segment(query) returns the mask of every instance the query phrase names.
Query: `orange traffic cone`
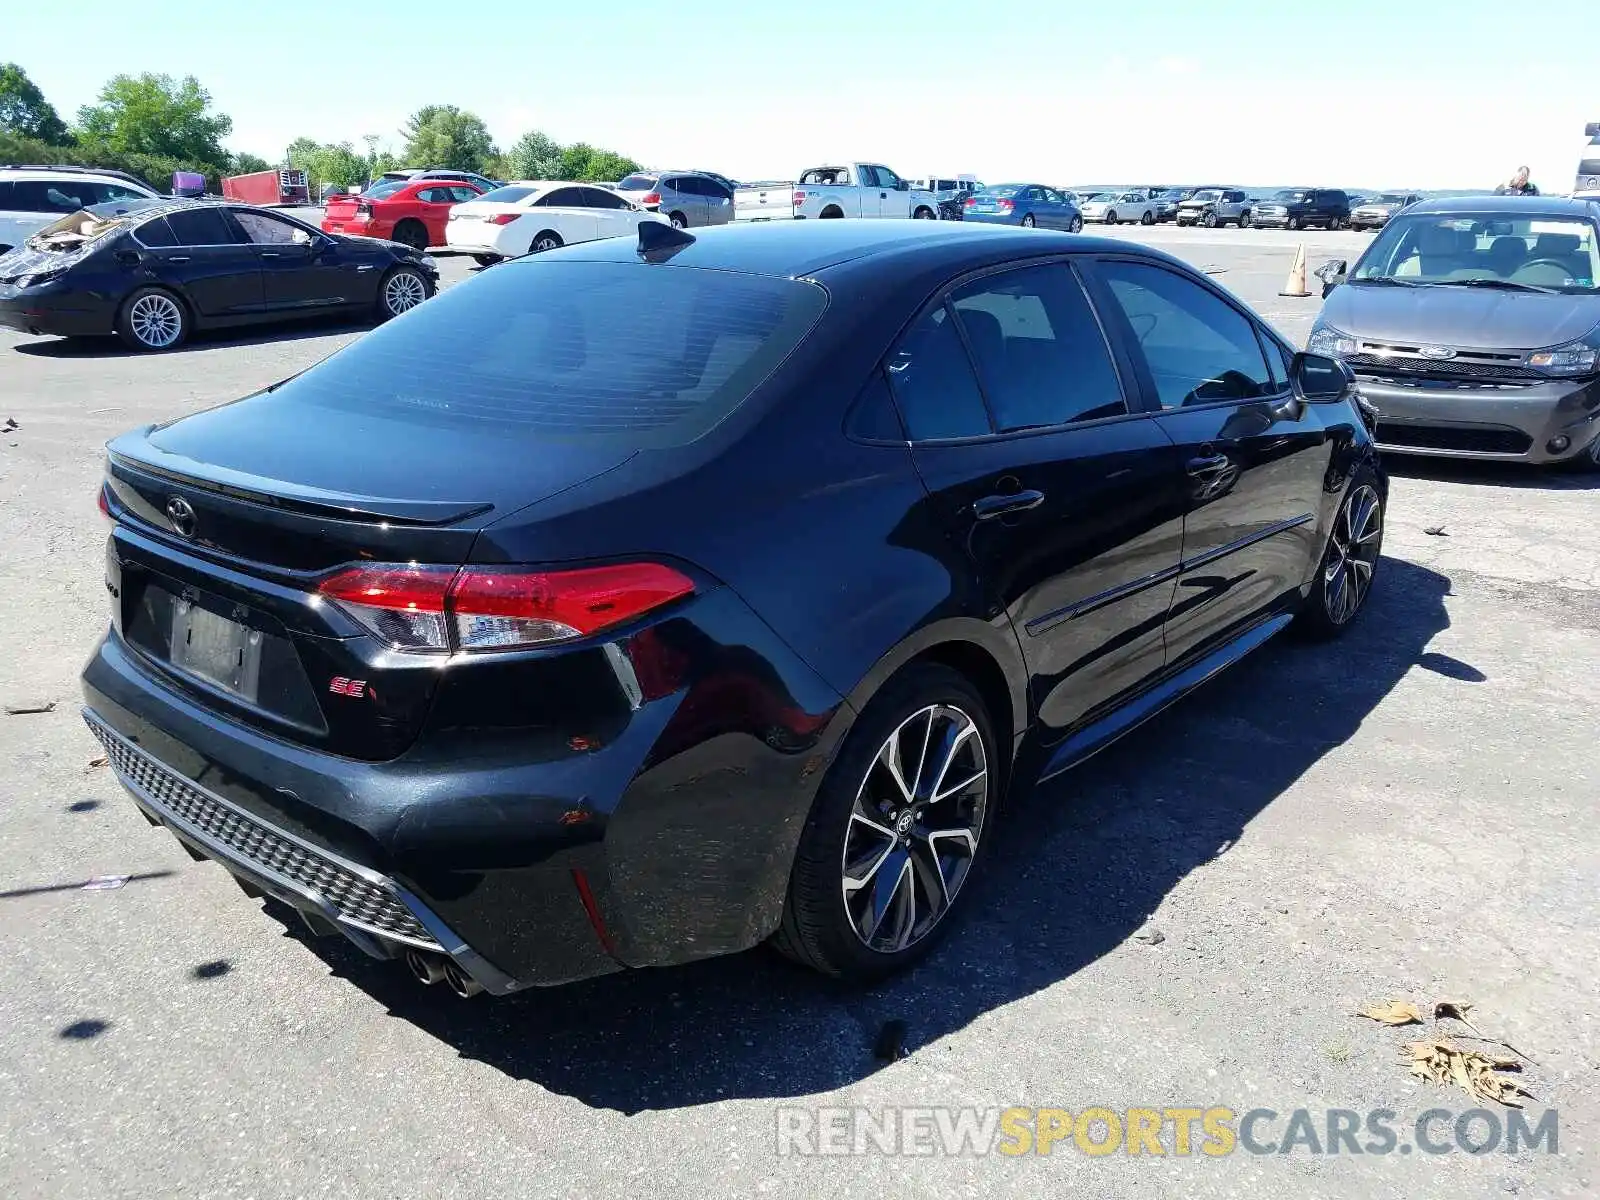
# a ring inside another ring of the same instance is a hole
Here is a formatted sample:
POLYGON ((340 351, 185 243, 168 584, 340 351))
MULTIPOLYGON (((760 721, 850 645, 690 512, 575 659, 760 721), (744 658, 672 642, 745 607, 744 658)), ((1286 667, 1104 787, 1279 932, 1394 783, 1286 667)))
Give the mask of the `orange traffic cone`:
POLYGON ((1306 264, 1305 245, 1300 243, 1284 288, 1278 295, 1288 297, 1308 297, 1312 295, 1306 284, 1306 264))

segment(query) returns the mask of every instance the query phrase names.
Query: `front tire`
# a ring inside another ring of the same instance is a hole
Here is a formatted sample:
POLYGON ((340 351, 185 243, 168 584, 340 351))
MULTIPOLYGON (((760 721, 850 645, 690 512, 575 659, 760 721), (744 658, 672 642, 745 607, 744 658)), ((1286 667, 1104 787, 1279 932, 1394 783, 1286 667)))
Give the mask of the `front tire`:
POLYGON ((1214 211, 1208 211, 1203 216, 1200 223, 1207 228, 1215 228, 1218 224, 1218 219, 1214 211))
POLYGON ((1081 232, 1083 228, 1083 221, 1081 216, 1076 215, 1070 220, 1068 231, 1075 234, 1081 232))
POLYGON ((1105 214, 1104 221, 1105 224, 1113 226, 1118 224, 1118 217, 1114 210, 1110 210, 1105 214))
POLYGON ((1377 475, 1371 467, 1363 465, 1351 478, 1334 520, 1326 548, 1311 591, 1302 604, 1297 627, 1304 635, 1324 641, 1343 634, 1363 611, 1380 560, 1386 504, 1377 475))
POLYGON ((932 220, 936 219, 936 215, 934 211, 924 206, 917 209, 914 213, 912 218, 920 220, 932 220))
POLYGON ((402 315, 421 304, 430 296, 429 282, 422 273, 411 267, 399 266, 391 270, 385 277, 380 288, 377 304, 379 320, 387 320, 402 315))
POLYGON ((123 343, 130 348, 142 352, 159 352, 175 349, 187 340, 191 324, 187 308, 177 296, 163 288, 148 287, 138 289, 129 296, 119 311, 116 322, 116 330, 123 343))
POLYGON ((1140 224, 1144 226, 1150 226, 1155 224, 1154 214, 1147 209, 1142 215, 1140 219, 1140 224))
POLYGON ((1240 213, 1237 223, 1239 229, 1245 229, 1250 227, 1252 219, 1251 214, 1247 209, 1240 213))
POLYGON ((1286 228, 1291 231, 1298 231, 1301 227, 1301 219, 1295 216, 1290 216, 1286 221, 1286 228))
POLYGON ((784 954, 820 972, 857 983, 867 983, 900 971, 929 952, 951 925, 950 918, 982 860, 999 797, 1000 765, 990 719, 981 697, 965 677, 939 664, 916 664, 891 681, 865 709, 819 789, 797 847, 783 918, 773 944, 784 954))

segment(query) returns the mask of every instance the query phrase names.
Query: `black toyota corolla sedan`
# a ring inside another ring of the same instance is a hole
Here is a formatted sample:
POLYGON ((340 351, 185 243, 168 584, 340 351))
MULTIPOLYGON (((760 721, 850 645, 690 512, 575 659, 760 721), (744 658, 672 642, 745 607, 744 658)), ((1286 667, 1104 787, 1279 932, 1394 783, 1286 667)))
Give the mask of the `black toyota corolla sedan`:
POLYGON ((35 334, 70 336, 118 335, 129 348, 144 351, 172 350, 182 344, 194 329, 244 325, 334 313, 369 313, 382 320, 408 310, 434 293, 438 276, 433 259, 396 242, 325 234, 282 213, 244 205, 184 200, 154 200, 94 206, 64 218, 0 257, 0 326, 35 334))
POLYGON ((1380 556, 1386 485, 1346 369, 1294 351, 1235 298, 1177 260, 1129 243, 970 223, 802 222, 682 233, 661 227, 497 266, 263 392, 113 440, 100 502, 112 524, 106 559, 112 625, 83 672, 87 721, 143 813, 242 883, 299 909, 308 924, 470 996, 724 954, 765 942, 831 975, 868 981, 915 961, 949 926, 990 846, 1006 790, 1065 769, 1294 622, 1313 635, 1340 634, 1360 613, 1380 556))

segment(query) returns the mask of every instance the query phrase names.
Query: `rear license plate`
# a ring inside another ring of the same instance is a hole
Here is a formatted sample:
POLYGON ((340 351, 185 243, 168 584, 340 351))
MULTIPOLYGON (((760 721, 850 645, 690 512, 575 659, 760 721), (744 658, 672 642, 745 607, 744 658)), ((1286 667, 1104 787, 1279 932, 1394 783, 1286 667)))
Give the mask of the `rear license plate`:
POLYGON ((343 223, 330 222, 325 225, 326 232, 342 232, 344 228, 343 223))
POLYGON ((251 703, 257 700, 264 634, 181 599, 174 602, 169 659, 173 667, 204 680, 251 703))

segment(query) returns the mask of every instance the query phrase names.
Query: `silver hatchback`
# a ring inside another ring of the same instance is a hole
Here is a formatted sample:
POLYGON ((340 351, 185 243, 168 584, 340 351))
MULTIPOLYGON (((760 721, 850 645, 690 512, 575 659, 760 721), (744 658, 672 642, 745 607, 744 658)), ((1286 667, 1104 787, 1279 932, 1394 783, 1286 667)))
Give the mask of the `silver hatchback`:
POLYGON ((619 181, 614 190, 637 205, 666 216, 677 228, 691 228, 727 224, 732 220, 733 210, 732 190, 711 174, 696 172, 636 172, 619 181))

